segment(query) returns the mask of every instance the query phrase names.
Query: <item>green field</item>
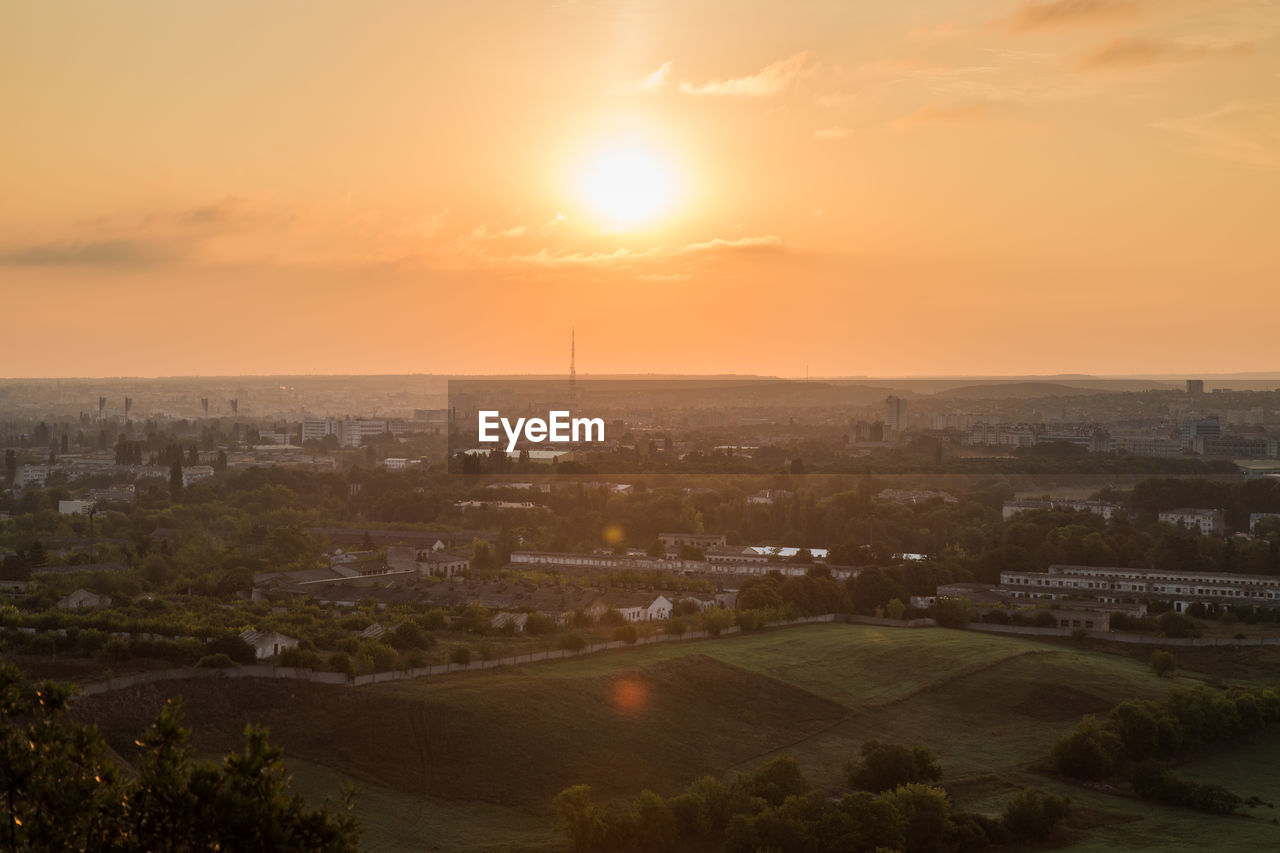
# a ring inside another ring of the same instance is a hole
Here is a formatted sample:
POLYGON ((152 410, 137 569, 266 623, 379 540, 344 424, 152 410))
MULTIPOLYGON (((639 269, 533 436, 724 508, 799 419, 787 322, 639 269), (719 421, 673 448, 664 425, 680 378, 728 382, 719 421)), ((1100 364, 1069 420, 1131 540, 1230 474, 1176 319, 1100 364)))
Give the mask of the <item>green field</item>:
MULTIPOLYGON (((840 787, 842 766, 869 738, 926 744, 940 755, 947 785, 962 808, 995 814, 1014 790, 1033 785, 1069 795, 1078 806, 1070 833, 1072 850, 1188 850, 1206 847, 1242 851, 1280 848, 1280 829, 1264 820, 1212 817, 1160 807, 1056 781, 1036 771, 1054 739, 1070 729, 1082 713, 1102 712, 1126 697, 1156 697, 1174 684, 1213 679, 1213 656, 1197 655, 1198 672, 1160 680, 1135 656, 972 632, 821 624, 704 641, 661 644, 527 666, 349 689, 280 681, 185 682, 149 686, 82 699, 78 714, 98 722, 114 747, 127 758, 138 730, 169 694, 185 694, 200 751, 214 753, 233 747, 246 720, 266 723, 288 756, 301 791, 317 797, 352 779, 362 787, 360 813, 370 827, 365 846, 369 850, 563 849, 549 819, 549 800, 564 786, 586 781, 606 800, 623 801, 645 787, 671 795, 702 774, 731 775, 786 753, 797 758, 817 787, 840 787)), ((1280 754, 1280 740, 1268 752, 1215 756, 1187 769, 1242 793, 1280 801, 1280 791, 1265 776, 1280 754), (1250 768, 1249 785, 1240 781, 1244 760, 1250 768)), ((1231 659, 1233 678, 1248 676, 1247 662, 1231 659)))

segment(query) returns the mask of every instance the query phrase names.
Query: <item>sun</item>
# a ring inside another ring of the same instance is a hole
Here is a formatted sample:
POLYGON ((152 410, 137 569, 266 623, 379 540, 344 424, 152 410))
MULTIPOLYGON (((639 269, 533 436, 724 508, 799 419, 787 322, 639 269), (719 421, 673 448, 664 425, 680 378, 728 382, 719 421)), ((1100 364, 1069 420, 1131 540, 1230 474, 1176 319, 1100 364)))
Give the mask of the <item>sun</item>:
POLYGON ((652 222, 671 208, 675 193, 675 182, 671 168, 663 159, 651 151, 636 146, 604 151, 587 160, 580 179, 580 191, 585 201, 613 227, 629 228, 652 222))

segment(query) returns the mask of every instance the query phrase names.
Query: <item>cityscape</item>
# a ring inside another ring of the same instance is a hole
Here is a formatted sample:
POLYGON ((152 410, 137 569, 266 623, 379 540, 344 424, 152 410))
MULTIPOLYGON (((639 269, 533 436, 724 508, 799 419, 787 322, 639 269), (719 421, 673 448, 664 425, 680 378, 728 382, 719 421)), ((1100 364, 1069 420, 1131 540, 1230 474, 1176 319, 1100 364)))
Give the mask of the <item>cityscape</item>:
POLYGON ((1035 853, 1256 853, 1280 849, 1280 256, 1280 0, 924 0, 918 3, 500 0, 193 4, 126 0, 110 4, 0 3, 0 307, 0 851, 115 853, 1035 853))

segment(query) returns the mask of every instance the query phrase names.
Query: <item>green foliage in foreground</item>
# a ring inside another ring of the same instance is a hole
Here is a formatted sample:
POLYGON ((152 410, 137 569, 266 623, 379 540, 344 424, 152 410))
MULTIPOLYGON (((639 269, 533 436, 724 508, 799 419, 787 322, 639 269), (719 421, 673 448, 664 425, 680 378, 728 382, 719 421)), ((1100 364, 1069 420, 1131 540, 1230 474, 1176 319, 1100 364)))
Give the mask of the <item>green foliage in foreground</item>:
POLYGON ((1250 688, 1216 692, 1204 686, 1171 689, 1162 699, 1152 701, 1129 699, 1116 706, 1101 723, 1091 715, 1085 716, 1072 732, 1055 742, 1049 759, 1054 770, 1077 779, 1103 779, 1125 770, 1139 796, 1175 805, 1215 813, 1233 813, 1250 802, 1219 786, 1197 785, 1160 766, 1158 761, 1171 759, 1192 749, 1227 743, 1236 738, 1254 734, 1280 721, 1280 692, 1270 688, 1250 688))
POLYGON ((136 778, 125 777, 111 761, 97 728, 71 722, 65 715, 71 690, 48 682, 33 690, 24 684, 15 666, 0 666, 0 804, 7 825, 0 832, 0 849, 44 851, 87 850, 125 853, 233 850, 274 851, 323 851, 327 853, 356 850, 361 829, 351 814, 353 793, 345 791, 342 803, 309 808, 299 795, 291 795, 280 749, 268 745, 266 729, 248 727, 244 752, 228 755, 221 764, 195 761, 179 707, 169 703, 137 743, 140 748, 136 778))
MULTIPOLYGON (((1034 791, 1023 791, 1009 803, 1001 820, 956 812, 945 790, 915 781, 877 794, 862 790, 833 801, 823 793, 813 791, 794 758, 783 757, 727 784, 711 776, 697 780, 678 796, 666 800, 648 789, 637 797, 630 811, 606 810, 593 801, 590 786, 578 785, 563 790, 553 801, 561 827, 577 851, 665 851, 687 847, 739 853, 767 850, 783 853, 872 853, 886 849, 908 853, 964 853, 1012 842, 1024 844, 1045 840, 1068 812, 1068 800, 1034 791)), ((924 758, 923 773, 930 776, 938 768, 929 751, 878 743, 870 755, 905 755, 918 776, 917 760, 924 758)))

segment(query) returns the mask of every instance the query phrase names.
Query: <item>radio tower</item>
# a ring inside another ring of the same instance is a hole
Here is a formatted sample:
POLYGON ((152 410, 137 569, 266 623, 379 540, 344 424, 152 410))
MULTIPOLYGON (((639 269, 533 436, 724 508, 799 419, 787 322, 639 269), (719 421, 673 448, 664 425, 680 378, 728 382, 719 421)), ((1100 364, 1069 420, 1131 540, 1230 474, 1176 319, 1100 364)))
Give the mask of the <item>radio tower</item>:
POLYGON ((569 395, 571 408, 576 408, 577 397, 576 390, 576 329, 571 327, 571 358, 570 362, 569 395))

